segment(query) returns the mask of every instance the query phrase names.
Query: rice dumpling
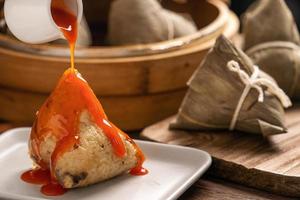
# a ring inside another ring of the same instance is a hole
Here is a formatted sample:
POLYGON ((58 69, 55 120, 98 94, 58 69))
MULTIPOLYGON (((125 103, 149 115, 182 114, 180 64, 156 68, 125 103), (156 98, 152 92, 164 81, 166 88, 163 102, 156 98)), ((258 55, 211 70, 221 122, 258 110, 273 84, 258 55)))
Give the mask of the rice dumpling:
POLYGON ((254 46, 265 42, 276 41, 287 41, 292 42, 296 44, 300 44, 300 39, 296 24, 292 14, 284 0, 257 0, 245 13, 242 21, 243 25, 243 32, 245 39, 245 49, 248 49, 254 46))
POLYGON ((250 58, 223 36, 217 39, 215 46, 210 51, 202 63, 198 68, 188 83, 189 89, 182 103, 175 123, 171 124, 171 128, 175 128, 189 130, 222 130, 226 129, 235 130, 257 134, 261 134, 265 136, 276 134, 285 133, 286 129, 284 123, 284 108, 292 105, 289 99, 272 78, 265 73, 259 70, 258 66, 254 66, 250 58))
POLYGON ((273 77, 277 82, 280 87, 292 98, 298 100, 300 99, 300 47, 290 42, 286 42, 276 41, 274 42, 263 43, 254 47, 250 49, 247 53, 253 60, 256 64, 262 68, 265 72, 273 76, 273 77))
POLYGON ((157 0, 116 0, 112 3, 109 18, 109 23, 108 40, 110 44, 115 45, 142 44, 158 42, 172 39, 197 32, 196 26, 193 21, 189 20, 174 12, 164 9, 157 0))
POLYGON ((75 188, 89 185, 106 180, 131 170, 132 174, 140 168, 144 160, 143 154, 132 139, 114 125, 108 120, 100 103, 86 81, 82 77, 78 72, 68 69, 63 75, 55 89, 40 109, 37 115, 36 120, 33 126, 29 143, 29 151, 32 159, 36 165, 43 170, 50 170, 52 177, 64 188, 75 188))
POLYGON ((250 56, 254 63, 258 65, 262 70, 266 72, 274 78, 282 89, 292 98, 297 100, 300 99, 300 84, 299 80, 300 62, 299 33, 296 27, 296 24, 290 11, 283 0, 259 0, 246 12, 244 20, 244 30, 246 53, 250 56))

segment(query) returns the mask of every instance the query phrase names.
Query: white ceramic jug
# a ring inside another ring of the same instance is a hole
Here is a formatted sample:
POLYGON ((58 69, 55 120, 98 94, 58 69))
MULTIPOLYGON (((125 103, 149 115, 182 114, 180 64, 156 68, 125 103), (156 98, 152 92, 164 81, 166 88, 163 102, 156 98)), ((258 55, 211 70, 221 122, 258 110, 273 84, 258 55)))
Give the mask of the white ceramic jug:
MULTIPOLYGON (((52 17, 51 10, 51 0, 5 0, 4 9, 4 14, 6 22, 11 32, 20 40, 27 43, 37 44, 49 42, 57 39, 64 38, 61 32, 55 23, 52 17)), ((82 0, 61 0, 65 3, 73 14, 77 16, 78 23, 82 20, 83 9, 82 0)))

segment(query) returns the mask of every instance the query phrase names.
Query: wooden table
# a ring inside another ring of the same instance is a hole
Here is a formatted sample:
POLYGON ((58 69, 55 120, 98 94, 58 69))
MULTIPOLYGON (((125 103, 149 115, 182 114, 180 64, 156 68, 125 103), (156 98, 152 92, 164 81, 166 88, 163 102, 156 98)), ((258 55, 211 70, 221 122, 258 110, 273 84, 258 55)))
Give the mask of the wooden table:
MULTIPOLYGON (((181 200, 220 200, 218 199, 227 200, 235 199, 258 200, 292 200, 293 198, 284 197, 275 195, 254 189, 238 185, 237 184, 222 180, 206 175, 198 181, 187 191, 178 199, 181 200)), ((18 126, 19 125, 13 125, 5 123, 0 123, 0 133, 11 128, 18 126)), ((138 138, 138 134, 134 133, 130 135, 134 138, 138 138)))
POLYGON ((236 200, 234 199, 243 200, 292 200, 293 198, 284 197, 271 194, 254 189, 242 186, 226 181, 225 181, 208 176, 205 176, 197 182, 186 192, 178 200, 236 200))

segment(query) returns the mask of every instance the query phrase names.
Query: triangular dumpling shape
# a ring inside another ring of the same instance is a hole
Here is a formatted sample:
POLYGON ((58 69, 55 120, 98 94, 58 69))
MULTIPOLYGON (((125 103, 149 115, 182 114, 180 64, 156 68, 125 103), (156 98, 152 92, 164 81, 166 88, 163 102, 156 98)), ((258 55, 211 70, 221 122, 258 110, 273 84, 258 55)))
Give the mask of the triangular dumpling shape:
POLYGON ((110 44, 115 45, 142 44, 159 42, 172 39, 197 32, 196 24, 173 12, 165 9, 159 4, 158 0, 117 0, 112 3, 109 16, 109 24, 108 39, 110 44))
POLYGON ((258 44, 266 42, 275 41, 287 41, 292 42, 296 44, 300 44, 300 39, 296 24, 293 17, 291 12, 286 4, 284 0, 258 0, 248 9, 243 18, 243 32, 245 39, 245 49, 248 49, 258 44))
POLYGON ((274 80, 263 72, 259 71, 257 67, 253 65, 252 61, 240 50, 233 46, 233 44, 223 36, 217 39, 215 46, 210 51, 202 63, 198 68, 188 83, 189 89, 180 108, 176 122, 170 127, 188 130, 221 130, 232 129, 250 133, 261 134, 265 136, 287 132, 284 123, 284 110, 282 104, 286 106, 290 106, 290 101, 280 88, 278 88, 274 80), (254 73, 257 73, 257 78, 251 81, 259 80, 257 85, 254 84, 249 88, 249 92, 247 93, 236 118, 234 127, 231 126, 234 114, 245 90, 246 86, 242 78, 248 76, 252 78, 254 73), (231 62, 240 67, 242 77, 233 70, 228 67, 231 62), (272 92, 263 82, 272 85, 272 92), (261 89, 255 88, 257 86, 261 89))
POLYGON ((257 65, 264 71, 273 77, 281 88, 292 98, 297 100, 300 99, 300 60, 299 33, 291 12, 283 0, 258 0, 246 13, 243 22, 244 32, 247 54, 253 61, 257 65))
POLYGON ((142 168, 144 157, 141 151, 129 137, 110 122, 106 116, 100 103, 87 83, 76 70, 69 69, 64 74, 55 89, 37 113, 37 117, 32 130, 29 144, 31 157, 38 166, 44 169, 50 169, 52 177, 54 177, 59 184, 65 188, 72 188, 85 186, 105 180, 125 172, 129 171, 134 174, 138 173, 142 168))

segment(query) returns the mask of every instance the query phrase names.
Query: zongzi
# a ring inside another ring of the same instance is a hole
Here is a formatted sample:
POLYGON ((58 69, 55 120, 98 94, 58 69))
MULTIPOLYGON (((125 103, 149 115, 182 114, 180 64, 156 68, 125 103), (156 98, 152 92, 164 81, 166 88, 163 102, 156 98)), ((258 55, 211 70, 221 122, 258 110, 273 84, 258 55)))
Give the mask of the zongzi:
POLYGON ((300 44, 299 33, 294 20, 292 14, 283 0, 258 0, 246 13, 243 22, 246 52, 251 58, 255 64, 259 65, 262 70, 266 72, 274 78, 282 89, 293 99, 300 99, 300 54, 299 42, 300 44))
POLYGON ((277 82, 280 87, 291 97, 300 100, 300 47, 290 42, 284 42, 277 41, 271 42, 263 43, 254 47, 247 51, 247 53, 257 65, 261 67, 264 71, 272 76, 277 82))
POLYGON ((223 36, 217 39, 215 46, 210 51, 202 63, 198 68, 188 83, 189 89, 182 103, 175 123, 171 124, 171 128, 176 128, 190 130, 220 130, 224 129, 237 130, 250 133, 261 134, 265 136, 287 132, 284 123, 284 111, 283 106, 286 107, 292 105, 289 99, 285 94, 276 84, 272 78, 263 72, 256 66, 254 66, 250 58, 223 36))
POLYGON ((100 104, 95 95, 87 83, 78 72, 68 69, 64 74, 53 92, 40 109, 33 127, 29 143, 31 157, 36 165, 41 169, 46 170, 50 169, 51 174, 63 188, 72 188, 81 187, 96 183, 126 172, 130 170, 134 173, 140 168, 144 159, 141 151, 128 136, 111 123, 107 118, 100 104))
POLYGON ((245 13, 242 21, 243 25, 243 32, 245 39, 245 49, 248 49, 254 46, 265 42, 276 41, 287 41, 292 42, 296 44, 300 44, 300 39, 296 24, 292 14, 284 0, 257 0, 245 13))
POLYGON ((164 9, 157 0, 115 0, 112 4, 109 16, 109 23, 108 40, 110 44, 115 45, 140 44, 150 43, 163 41, 172 39, 193 33, 197 31, 196 25, 192 21, 185 18, 174 12, 164 9))

